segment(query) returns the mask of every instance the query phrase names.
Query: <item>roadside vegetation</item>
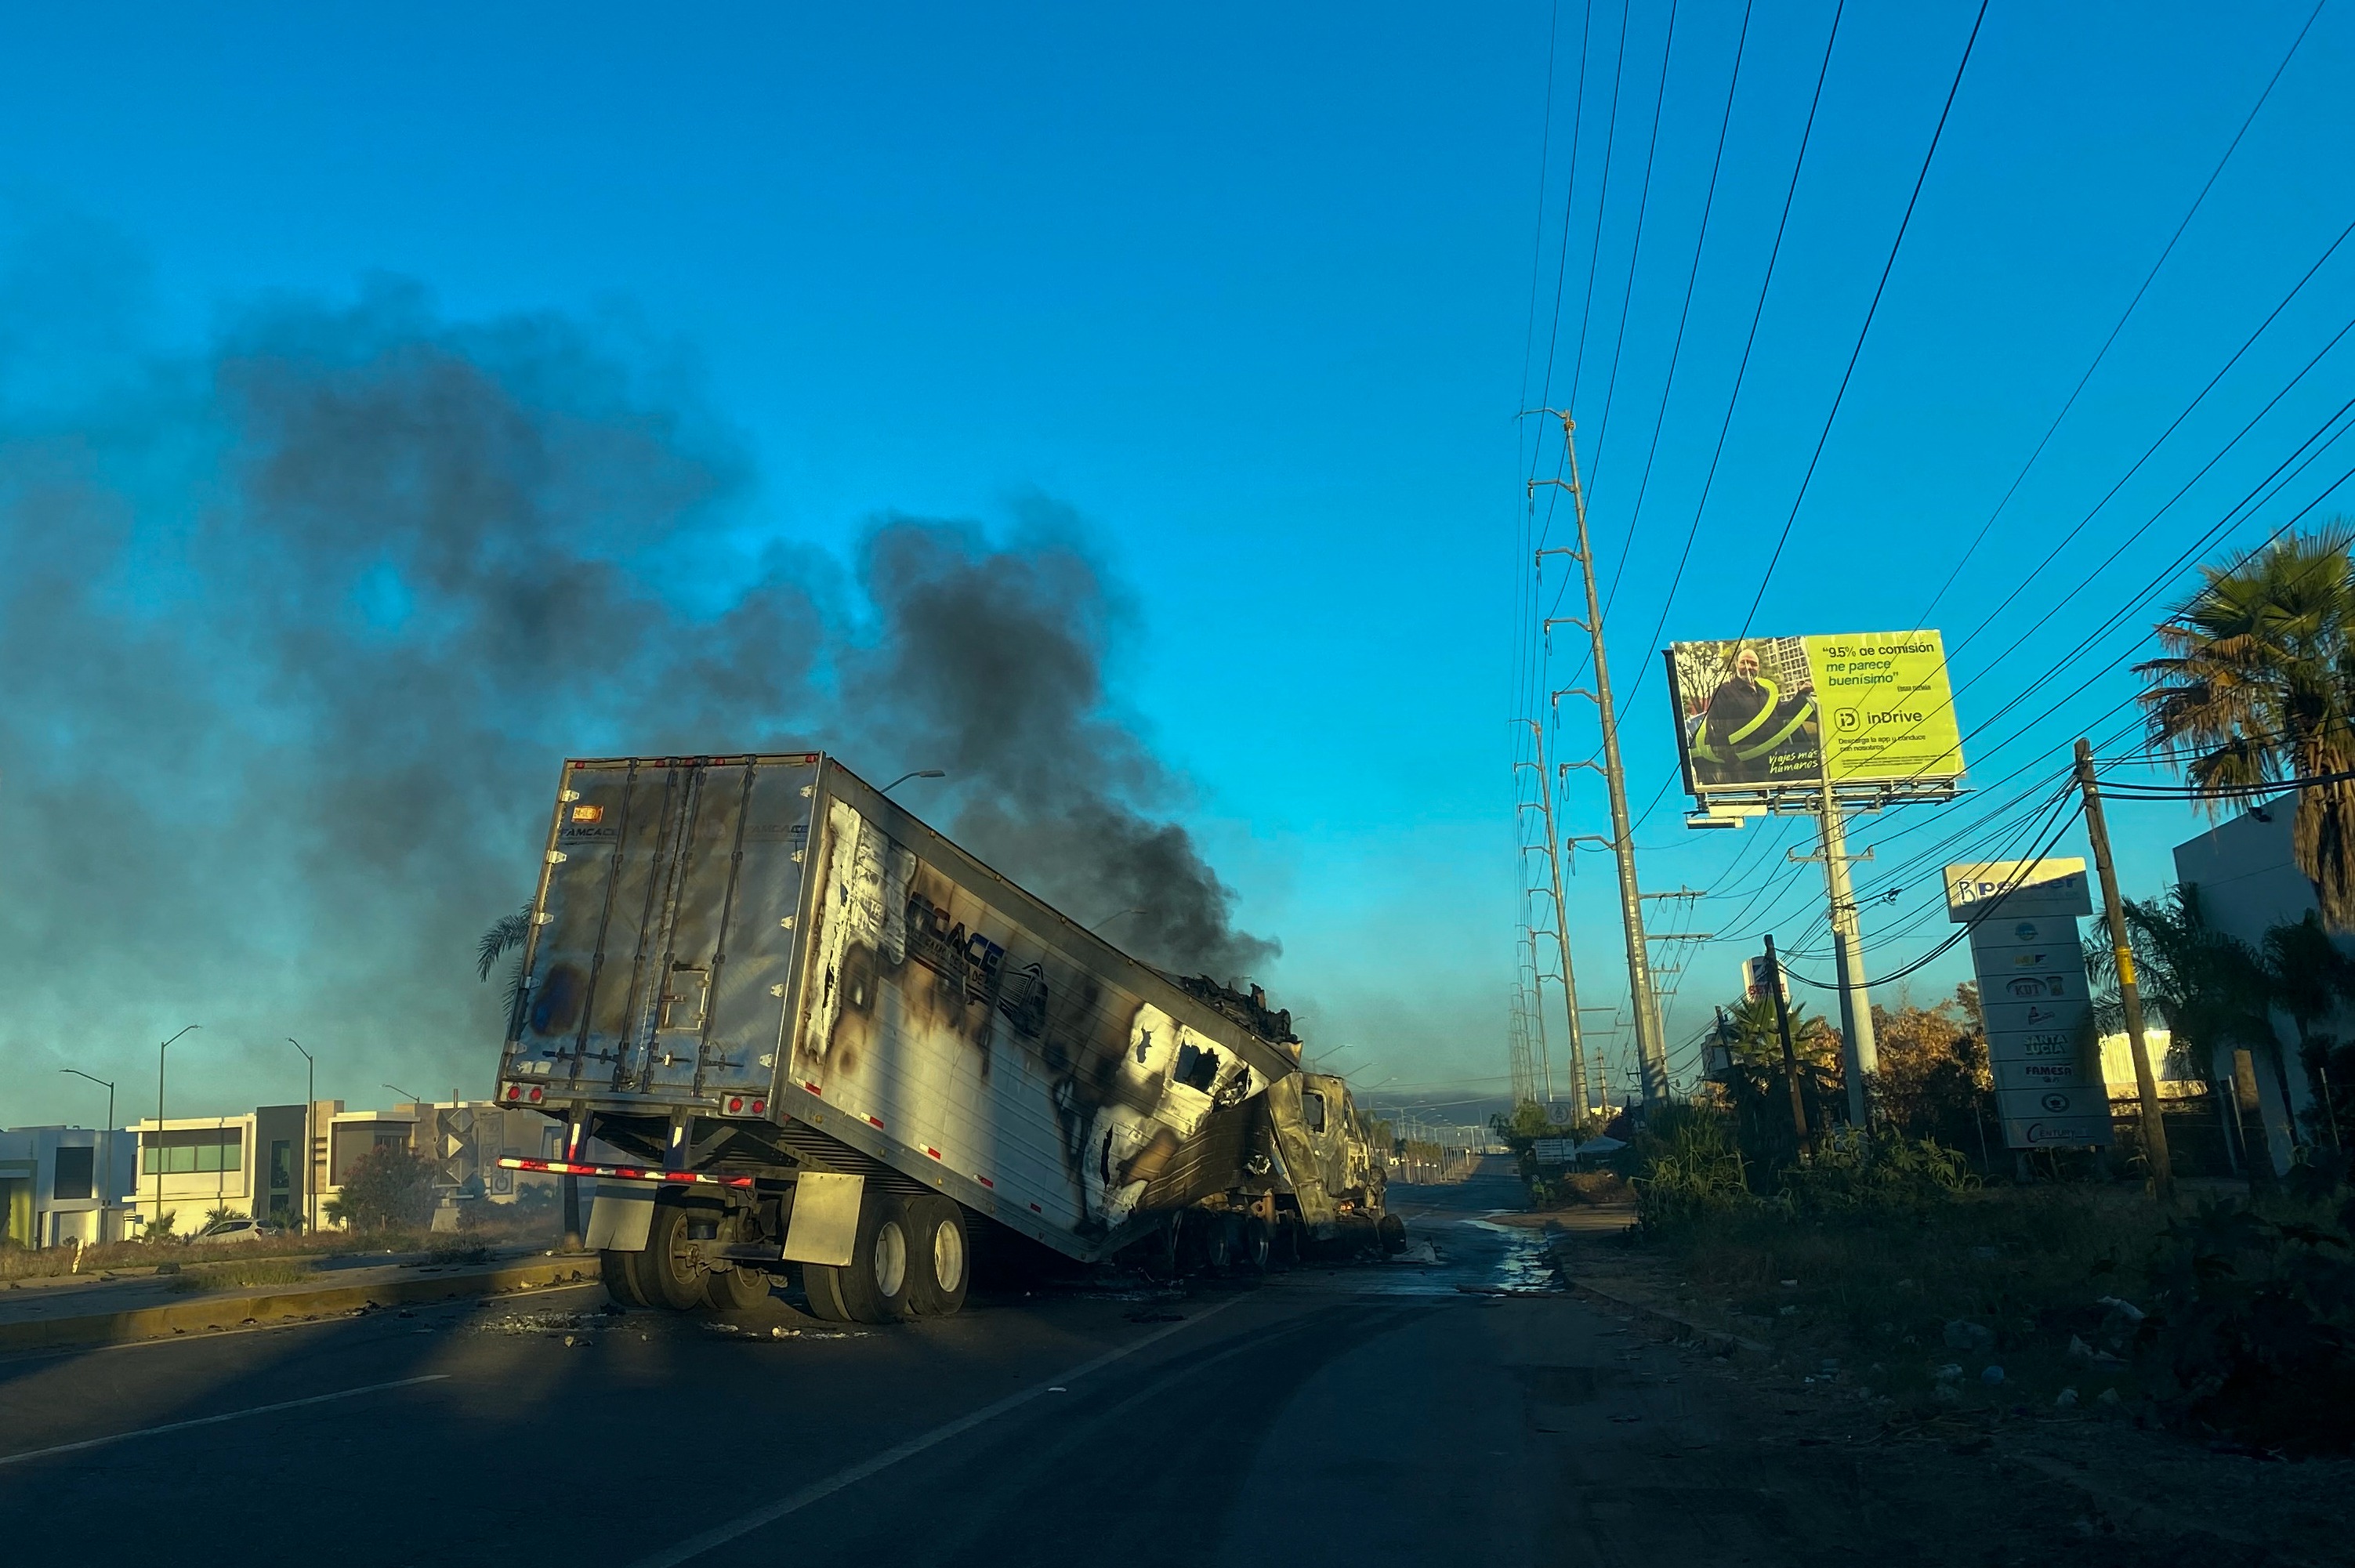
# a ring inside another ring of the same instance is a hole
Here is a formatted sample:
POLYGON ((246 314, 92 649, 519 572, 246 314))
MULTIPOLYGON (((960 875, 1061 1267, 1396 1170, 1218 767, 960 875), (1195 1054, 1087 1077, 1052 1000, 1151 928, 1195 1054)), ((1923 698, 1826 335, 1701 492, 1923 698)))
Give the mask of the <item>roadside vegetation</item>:
POLYGON ((34 1249, 0 1243, 0 1288, 21 1279, 165 1272, 201 1282, 177 1286, 184 1289, 211 1289, 214 1282, 230 1285, 285 1284, 302 1276, 307 1261, 359 1253, 447 1253, 452 1260, 481 1258, 500 1248, 549 1246, 559 1239, 559 1219, 555 1204, 534 1194, 533 1200, 508 1204, 473 1203, 461 1207, 462 1229, 455 1232, 427 1230, 430 1213, 401 1221, 304 1232, 297 1228, 248 1241, 192 1244, 174 1228, 160 1236, 83 1247, 65 1246, 34 1249), (297 1271, 287 1276, 267 1272, 265 1266, 297 1271), (240 1271, 257 1271, 251 1277, 240 1277, 240 1271))

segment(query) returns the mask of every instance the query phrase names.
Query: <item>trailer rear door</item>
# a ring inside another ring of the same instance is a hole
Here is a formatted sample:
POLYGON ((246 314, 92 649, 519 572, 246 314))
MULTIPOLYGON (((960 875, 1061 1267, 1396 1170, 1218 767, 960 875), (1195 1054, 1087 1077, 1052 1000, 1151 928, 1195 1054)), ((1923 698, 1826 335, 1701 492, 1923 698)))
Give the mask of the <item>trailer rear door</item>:
POLYGON ((573 762, 566 765, 527 961, 528 984, 505 1077, 541 1077, 576 1090, 643 1095, 668 1104, 709 1104, 731 1094, 767 1094, 773 1083, 786 999, 818 757, 789 756, 573 762))

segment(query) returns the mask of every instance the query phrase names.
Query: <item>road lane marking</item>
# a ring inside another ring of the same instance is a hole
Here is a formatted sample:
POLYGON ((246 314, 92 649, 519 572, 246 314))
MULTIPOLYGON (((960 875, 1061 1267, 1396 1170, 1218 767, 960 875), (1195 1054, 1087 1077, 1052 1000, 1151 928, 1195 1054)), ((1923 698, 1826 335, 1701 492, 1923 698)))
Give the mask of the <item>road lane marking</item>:
POLYGON ((1238 1295, 1207 1308, 1188 1319, 1168 1326, 887 1450, 793 1493, 773 1503, 698 1534, 669 1549, 638 1561, 630 1568, 674 1568, 819 1501, 917 1455, 1052 1392, 1061 1392, 1083 1378, 1186 1328, 1193 1327, 1246 1297, 1238 1295))
POLYGON ((449 1379, 450 1374, 430 1374, 199 1418, 191 1419, 1 1456, 0 1467, 49 1456, 87 1450, 122 1441, 216 1424, 263 1414, 309 1406, 449 1379))

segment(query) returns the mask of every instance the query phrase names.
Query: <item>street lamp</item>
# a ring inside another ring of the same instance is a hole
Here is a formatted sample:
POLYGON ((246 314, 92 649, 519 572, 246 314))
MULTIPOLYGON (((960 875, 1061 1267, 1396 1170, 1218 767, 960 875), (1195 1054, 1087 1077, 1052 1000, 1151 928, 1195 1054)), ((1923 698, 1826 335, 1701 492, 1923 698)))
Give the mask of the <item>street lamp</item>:
POLYGON ((946 777, 944 771, 936 769, 912 771, 905 773, 878 793, 887 795, 900 784, 915 778, 932 779, 946 777))
POLYGON ((61 1072, 82 1077, 107 1089, 109 1093, 109 1105, 101 1153, 102 1157, 101 1202, 98 1241, 102 1244, 109 1239, 106 1234, 106 1214, 112 1207, 112 1154, 116 1084, 80 1070, 66 1068, 61 1072))
POLYGON ((1145 913, 1141 908, 1132 908, 1120 911, 1099 921, 1088 929, 1092 933, 1100 933, 1103 927, 1125 916, 1145 913))
POLYGON ((420 1096, 388 1083, 380 1085, 401 1096, 403 1100, 413 1104, 423 1104, 420 1096))
POLYGON ((306 1232, 314 1232, 316 1228, 316 1210, 315 1189, 316 1161, 314 1123, 314 1111, 315 1104, 315 1059, 294 1037, 285 1037, 306 1060, 306 1093, 304 1125, 304 1178, 306 1232))
POLYGON ((152 1223, 161 1225, 163 1218, 163 1179, 165 1163, 164 1135, 165 1080, 165 1054, 170 1044, 201 1026, 190 1024, 159 1044, 158 1094, 155 1136, 152 1146, 156 1168, 155 1198, 155 1211, 152 1223))

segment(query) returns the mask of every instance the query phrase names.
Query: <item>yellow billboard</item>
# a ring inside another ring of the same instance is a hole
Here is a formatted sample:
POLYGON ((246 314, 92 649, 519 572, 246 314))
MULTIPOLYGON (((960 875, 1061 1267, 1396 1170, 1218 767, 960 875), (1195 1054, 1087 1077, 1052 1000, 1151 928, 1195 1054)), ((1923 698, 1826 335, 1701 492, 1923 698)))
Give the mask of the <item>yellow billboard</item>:
POLYGON ((1695 795, 1753 795, 1823 784, 1949 785, 1964 772, 1960 741, 1939 633, 1921 631, 1679 643, 1666 651, 1687 789, 1695 795))

